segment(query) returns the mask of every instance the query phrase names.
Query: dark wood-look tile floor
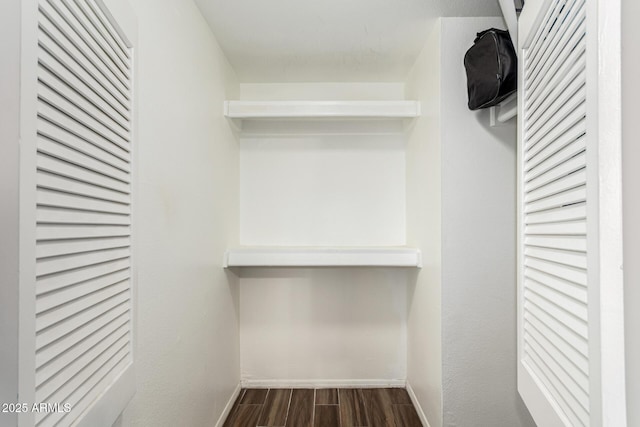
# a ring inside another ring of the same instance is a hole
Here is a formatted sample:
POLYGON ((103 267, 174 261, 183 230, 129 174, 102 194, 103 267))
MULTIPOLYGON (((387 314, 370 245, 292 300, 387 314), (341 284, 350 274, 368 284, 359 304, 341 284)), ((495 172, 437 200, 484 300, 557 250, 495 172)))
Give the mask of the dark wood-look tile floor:
POLYGON ((378 389, 243 389, 224 423, 224 427, 361 427, 422 427, 422 424, 412 403, 405 389, 395 388, 382 388, 378 389))

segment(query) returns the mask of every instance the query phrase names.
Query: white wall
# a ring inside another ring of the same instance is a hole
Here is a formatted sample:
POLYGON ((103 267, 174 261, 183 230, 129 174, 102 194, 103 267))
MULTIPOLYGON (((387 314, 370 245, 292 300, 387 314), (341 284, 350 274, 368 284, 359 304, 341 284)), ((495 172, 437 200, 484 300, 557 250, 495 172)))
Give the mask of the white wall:
MULTIPOLYGON (((393 133, 382 135, 367 134, 376 123, 327 123, 295 123, 246 125, 243 130, 251 135, 242 138, 240 159, 241 243, 245 245, 350 246, 377 245, 404 245, 405 239, 405 144, 399 127, 383 124, 384 130, 393 133)), ((313 383, 403 380, 406 376, 406 335, 407 273, 400 269, 253 269, 240 272, 241 363, 243 380, 267 383, 275 381, 313 383)), ((321 84, 289 84, 241 85, 242 99, 403 99, 404 84, 321 84)))
MULTIPOLYGON (((240 240, 243 245, 329 246, 400 245, 405 244, 405 142, 401 127, 383 123, 302 123, 245 123, 241 140, 240 209, 240 240), (371 125, 384 131, 381 135, 371 134, 371 125)), ((384 95, 392 95, 395 100, 402 94, 402 84, 289 84, 242 85, 242 98, 251 100, 272 99, 335 99, 376 99, 384 95)))
POLYGON ((359 82, 337 83, 319 83, 241 83, 241 95, 242 100, 264 101, 275 100, 330 100, 404 100, 405 83, 373 83, 359 82))
POLYGON ((243 272, 241 278, 241 350, 242 380, 255 383, 274 384, 274 380, 282 381, 286 384, 334 384, 383 383, 398 379, 400 384, 406 377, 406 273, 399 269, 344 268, 340 269, 253 269, 243 272))
MULTIPOLYGON (((0 4, 0 56, 1 60, 0 73, 0 197, 2 201, 0 205, 0 389, 0 403, 15 402, 18 390, 18 273, 19 175, 19 142, 20 50, 20 9, 21 3, 17 1, 5 1, 0 4)), ((13 414, 0 412, 0 426, 12 426, 17 424, 17 417, 13 414)))
POLYGON ((516 392, 516 143, 515 119, 503 126, 490 129, 488 111, 472 112, 467 109, 466 77, 463 62, 464 53, 472 44, 477 32, 488 28, 504 26, 501 18, 442 18, 441 74, 442 217, 442 308, 444 426, 479 426, 510 427, 535 425, 516 392))
POLYGON ((442 392, 441 299, 441 236, 441 169, 440 102, 441 25, 439 20, 428 38, 422 51, 408 77, 406 88, 407 98, 421 100, 422 116, 416 120, 409 134, 406 157, 407 179, 407 245, 419 247, 423 253, 423 267, 418 274, 412 276, 408 298, 408 354, 407 381, 417 398, 431 427, 442 427, 442 392))
POLYGON ((622 121, 623 189, 625 304, 625 316, 627 388, 628 427, 640 425, 640 309, 640 265, 638 261, 640 257, 640 197, 640 146, 637 141, 640 130, 638 118, 638 100, 640 96, 640 84, 637 79, 640 74, 640 59, 637 54, 637 44, 640 39, 640 27, 637 22, 637 18, 640 14, 640 4, 636 1, 622 0, 622 121))
POLYGON ((139 48, 136 53, 138 94, 138 181, 135 210, 135 261, 137 268, 137 344, 135 349, 137 381, 137 393, 119 421, 124 426, 193 426, 214 425, 239 382, 238 293, 236 279, 222 269, 223 253, 227 246, 237 244, 238 192, 238 146, 228 124, 222 115, 223 100, 237 96, 239 88, 234 74, 195 5, 190 1, 130 0, 138 18, 139 48))
POLYGON ((243 138, 241 142, 241 244, 248 245, 326 246, 403 245, 405 240, 405 211, 404 140, 402 135, 315 135, 311 137, 303 135, 278 136, 243 138))

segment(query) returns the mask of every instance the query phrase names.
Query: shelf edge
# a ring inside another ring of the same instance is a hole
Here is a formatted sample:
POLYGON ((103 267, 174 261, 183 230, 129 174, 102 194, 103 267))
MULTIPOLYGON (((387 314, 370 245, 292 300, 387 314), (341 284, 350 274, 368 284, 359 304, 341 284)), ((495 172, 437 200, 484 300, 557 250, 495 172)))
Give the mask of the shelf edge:
POLYGON ((373 119, 377 118, 400 119, 407 119, 419 117, 421 113, 421 106, 419 101, 240 101, 226 100, 224 104, 224 116, 233 119, 355 119, 373 119))
POLYGON ((376 248, 372 247, 355 249, 341 248, 246 248, 230 249, 226 251, 224 261, 224 268, 246 267, 378 267, 422 268, 422 255, 420 250, 416 248, 376 248))

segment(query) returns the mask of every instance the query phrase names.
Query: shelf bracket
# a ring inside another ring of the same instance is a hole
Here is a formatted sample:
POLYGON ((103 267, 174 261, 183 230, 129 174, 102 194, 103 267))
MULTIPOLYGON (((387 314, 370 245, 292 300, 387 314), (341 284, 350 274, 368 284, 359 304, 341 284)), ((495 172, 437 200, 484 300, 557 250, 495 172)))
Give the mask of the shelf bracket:
POLYGON ((517 93, 514 93, 499 104, 493 107, 490 107, 490 126, 493 127, 497 126, 502 123, 504 123, 513 118, 517 115, 517 110, 518 106, 517 99, 517 93))

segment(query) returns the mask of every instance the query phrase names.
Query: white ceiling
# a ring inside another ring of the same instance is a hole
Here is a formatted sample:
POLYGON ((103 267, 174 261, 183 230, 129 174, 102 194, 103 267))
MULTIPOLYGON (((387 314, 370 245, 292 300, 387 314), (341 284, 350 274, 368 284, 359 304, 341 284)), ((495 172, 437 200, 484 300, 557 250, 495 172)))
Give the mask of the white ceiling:
POLYGON ((420 51, 437 16, 500 16, 499 0, 195 0, 242 83, 270 82, 403 81, 420 51))

